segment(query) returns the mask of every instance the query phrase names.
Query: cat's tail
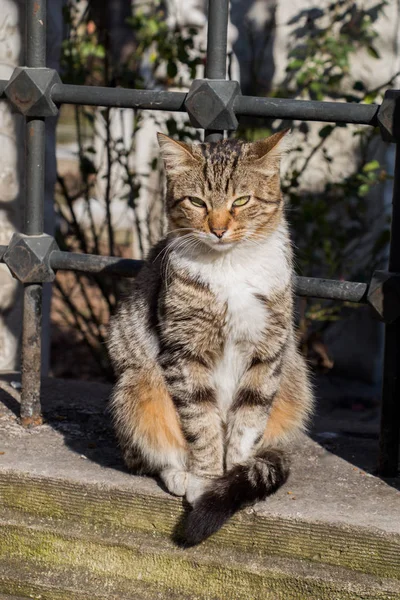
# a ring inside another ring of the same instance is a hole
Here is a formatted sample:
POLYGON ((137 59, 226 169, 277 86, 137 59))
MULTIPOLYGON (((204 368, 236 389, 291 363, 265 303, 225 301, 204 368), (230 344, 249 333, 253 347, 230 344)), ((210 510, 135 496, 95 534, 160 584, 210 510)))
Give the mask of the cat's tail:
POLYGON ((244 464, 234 466, 230 471, 213 481, 212 486, 199 497, 187 519, 185 526, 185 544, 190 545, 196 545, 220 529, 227 520, 237 511, 244 506, 249 505, 264 499, 275 492, 280 486, 284 484, 289 474, 289 457, 285 451, 276 449, 265 449, 244 464))

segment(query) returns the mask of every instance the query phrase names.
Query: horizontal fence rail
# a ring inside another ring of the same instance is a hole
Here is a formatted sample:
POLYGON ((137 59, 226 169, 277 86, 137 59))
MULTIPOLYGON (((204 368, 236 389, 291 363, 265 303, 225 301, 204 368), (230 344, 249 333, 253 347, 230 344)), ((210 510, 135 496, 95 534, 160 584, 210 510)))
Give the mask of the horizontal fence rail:
MULTIPOLYGON (((143 266, 144 261, 131 259, 66 252, 54 250, 49 257, 49 265, 54 271, 61 270, 71 270, 89 274, 97 274, 124 277, 135 277, 143 266)), ((358 303, 368 303, 367 297, 369 286, 365 283, 295 276, 295 293, 300 296, 307 296, 324 299, 330 299, 358 303)), ((7 246, 0 246, 0 262, 2 262, 7 246)))
MULTIPOLYGON (((143 266, 144 261, 131 259, 75 253, 54 250, 49 257, 49 265, 52 270, 72 270, 88 274, 107 275, 122 277, 135 277, 143 266)), ((367 303, 369 286, 365 283, 295 276, 295 293, 300 296, 306 296, 318 298, 345 301, 355 303, 367 303)), ((0 262, 2 262, 7 246, 0 246, 0 262)))
POLYGON ((377 120, 379 105, 357 104, 338 102, 331 102, 296 100, 276 98, 265 98, 244 96, 240 96, 235 100, 234 109, 236 114, 241 116, 262 117, 311 121, 343 123, 366 125, 375 126, 379 124, 377 120))
MULTIPOLYGON (((21 419, 23 426, 33 426, 41 423, 40 393, 42 284, 54 280, 56 270, 72 270, 89 274, 135 277, 144 261, 64 252, 58 249, 53 237, 43 234, 45 118, 57 115, 59 104, 71 104, 180 112, 186 112, 193 126, 204 130, 206 142, 222 140, 225 131, 234 131, 238 126, 238 117, 346 123, 379 127, 383 140, 397 143, 400 139, 400 90, 388 90, 381 105, 242 96, 239 83, 226 80, 226 61, 229 0, 209 0, 208 15, 206 78, 193 81, 189 91, 140 90, 64 84, 54 70, 46 68, 46 1, 26 0, 27 61, 25 67, 17 67, 9 80, 0 80, 0 98, 5 99, 26 118, 25 214, 23 232, 14 234, 8 246, 0 246, 0 262, 6 264, 14 276, 24 284, 24 315, 23 319, 21 419)), ((369 304, 386 325, 379 464, 379 471, 383 476, 397 473, 400 423, 400 156, 397 151, 394 184, 389 270, 374 272, 369 283, 327 280, 319 278, 295 277, 295 290, 298 295, 357 303, 369 304)))
MULTIPOLYGON (((237 116, 342 123, 378 126, 378 112, 381 105, 373 104, 354 104, 342 102, 330 102, 246 96, 239 95, 234 101, 233 110, 237 116)), ((189 94, 185 92, 177 92, 137 90, 96 86, 74 85, 55 83, 49 92, 49 96, 56 105, 65 104, 112 107, 133 109, 162 110, 176 112, 186 112, 185 103, 189 94)), ((0 80, 0 98, 6 98, 5 89, 8 81, 0 80)))

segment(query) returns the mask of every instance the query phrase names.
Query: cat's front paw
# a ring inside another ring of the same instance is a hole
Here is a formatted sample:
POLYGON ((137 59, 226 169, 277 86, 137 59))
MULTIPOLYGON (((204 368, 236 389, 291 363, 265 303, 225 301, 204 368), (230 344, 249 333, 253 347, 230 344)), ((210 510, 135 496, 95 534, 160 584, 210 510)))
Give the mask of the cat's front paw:
POLYGON ((186 493, 186 499, 192 506, 196 501, 210 485, 210 479, 197 476, 193 474, 189 473, 186 493))
POLYGON ((183 496, 186 494, 189 475, 187 471, 175 469, 176 468, 169 468, 164 470, 160 473, 160 477, 170 493, 177 496, 183 496))

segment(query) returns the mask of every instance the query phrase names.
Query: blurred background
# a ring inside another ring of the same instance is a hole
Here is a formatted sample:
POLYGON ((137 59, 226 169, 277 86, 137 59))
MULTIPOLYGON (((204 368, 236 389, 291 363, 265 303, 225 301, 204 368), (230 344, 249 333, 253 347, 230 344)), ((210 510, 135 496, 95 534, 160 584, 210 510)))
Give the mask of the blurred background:
MULTIPOLYGON (((163 181, 155 134, 158 130, 185 141, 201 141, 202 132, 191 127, 185 114, 63 105, 58 119, 48 120, 46 156, 46 231, 55 235, 61 250, 138 258, 142 258, 164 232, 163 181)), ((231 0, 227 70, 229 78, 240 80, 243 95, 370 103, 380 102, 386 89, 396 86, 400 68, 398 1, 231 0)), ((291 147, 282 169, 282 181, 296 258, 296 272, 301 275, 369 282, 373 269, 386 267, 393 168, 393 147, 382 142, 378 131, 369 127, 242 118, 235 136, 248 140, 260 139, 285 126, 292 128, 291 147)), ((204 0, 69 0, 53 0, 48 3, 48 66, 58 70, 64 83, 152 89, 188 89, 193 79, 204 75, 208 3, 204 0)), ((313 367, 321 390, 356 411, 376 412, 380 396, 383 330, 366 307, 303 298, 298 300, 299 344, 313 367)), ((106 325, 125 282, 65 272, 58 274, 52 290, 47 287, 44 311, 44 374, 67 378, 113 381, 105 346, 106 325)), ((23 161, 23 129, 4 101, 0 105, 0 244, 7 244, 13 232, 20 227, 23 161)), ((18 369, 21 316, 21 291, 4 266, 0 266, 0 370, 18 369)), ((14 67, 24 63, 24 1, 0 0, 0 79, 8 79, 14 67)))

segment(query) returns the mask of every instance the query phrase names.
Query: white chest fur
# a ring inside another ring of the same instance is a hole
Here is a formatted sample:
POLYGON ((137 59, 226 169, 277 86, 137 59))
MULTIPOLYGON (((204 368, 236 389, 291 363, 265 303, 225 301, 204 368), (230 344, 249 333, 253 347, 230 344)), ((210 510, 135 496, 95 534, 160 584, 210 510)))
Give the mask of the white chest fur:
POLYGON ((268 315, 265 307, 255 295, 255 293, 262 293, 260 287, 252 285, 247 281, 236 279, 235 285, 229 288, 225 294, 221 294, 221 300, 225 300, 227 306, 225 340, 223 356, 217 364, 212 375, 212 383, 216 390, 218 404, 222 415, 224 418, 231 405, 240 381, 249 362, 252 352, 252 348, 259 340, 265 326, 268 315))
POLYGON ((232 251, 212 257, 206 255, 203 260, 187 261, 183 258, 184 266, 190 270, 192 274, 208 284, 218 300, 227 307, 225 327, 225 344, 223 356, 216 366, 212 375, 212 383, 216 390, 219 407, 224 418, 230 407, 252 354, 252 349, 261 337, 266 326, 268 315, 267 309, 257 296, 258 294, 268 297, 273 293, 282 290, 290 281, 291 273, 286 257, 287 236, 285 231, 277 231, 260 245, 239 246, 232 251))

